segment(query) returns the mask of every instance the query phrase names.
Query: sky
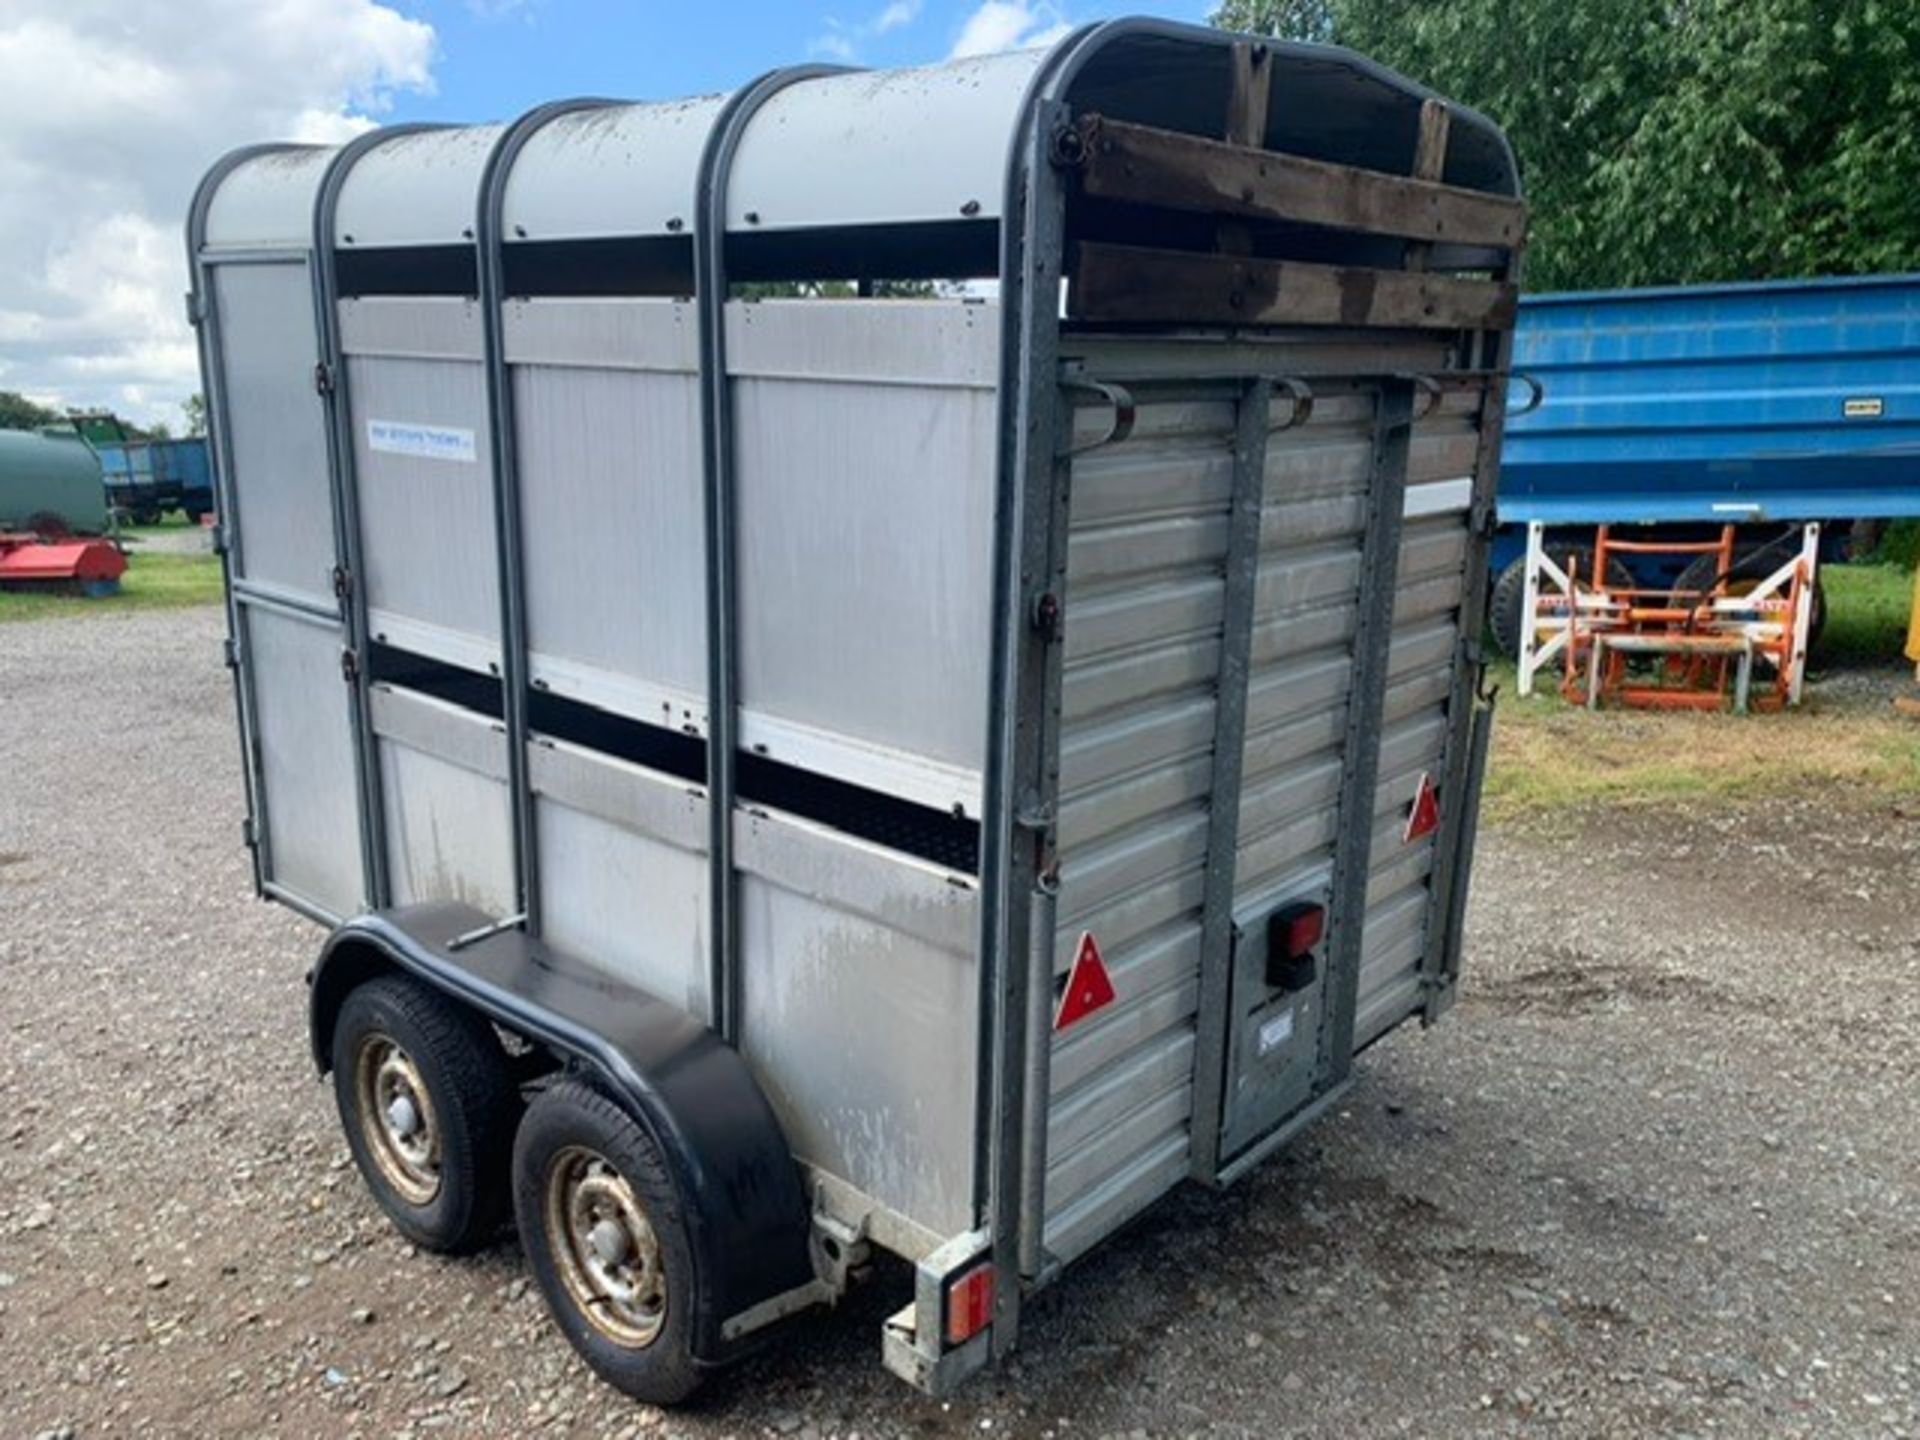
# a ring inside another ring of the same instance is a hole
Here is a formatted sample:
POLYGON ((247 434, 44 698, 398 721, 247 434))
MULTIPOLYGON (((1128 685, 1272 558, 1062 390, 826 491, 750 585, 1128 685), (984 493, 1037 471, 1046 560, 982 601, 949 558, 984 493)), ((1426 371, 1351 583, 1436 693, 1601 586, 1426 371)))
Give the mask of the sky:
POLYGON ((583 95, 660 100, 730 88, 775 66, 809 59, 870 66, 910 65, 1049 42, 1077 24, 1121 13, 1149 13, 1202 22, 1212 0, 712 0, 700 5, 653 0, 0 0, 0 386, 56 407, 107 407, 136 422, 180 424, 182 401, 200 387, 192 335, 184 320, 183 213, 200 174, 225 150, 259 140, 339 141, 374 125, 417 119, 468 121, 510 118, 545 100, 583 95))

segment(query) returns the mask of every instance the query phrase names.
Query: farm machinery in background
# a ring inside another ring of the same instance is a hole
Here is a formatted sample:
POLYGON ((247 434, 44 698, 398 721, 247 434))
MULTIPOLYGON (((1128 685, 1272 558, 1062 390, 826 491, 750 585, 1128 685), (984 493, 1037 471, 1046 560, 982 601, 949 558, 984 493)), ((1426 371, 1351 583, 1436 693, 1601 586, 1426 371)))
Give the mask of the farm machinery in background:
POLYGON ((99 458, 77 432, 60 426, 40 431, 0 431, 0 588, 64 587, 88 594, 112 592, 126 568, 126 558, 111 534, 111 517, 99 458))
POLYGON ((158 524, 166 510, 181 510, 191 524, 199 524, 214 513, 213 476, 208 442, 204 437, 160 438, 138 435, 116 417, 105 413, 72 414, 72 425, 98 455, 110 504, 136 524, 158 524))
POLYGON ((1510 411, 1498 490, 1490 620, 1497 645, 1518 660, 1522 694, 1550 673, 1569 701, 1688 708, 1775 708, 1799 701, 1808 651, 1825 619, 1819 565, 1863 552, 1888 519, 1920 516, 1920 274, 1530 296, 1522 302, 1514 349, 1515 377, 1533 391, 1510 411))

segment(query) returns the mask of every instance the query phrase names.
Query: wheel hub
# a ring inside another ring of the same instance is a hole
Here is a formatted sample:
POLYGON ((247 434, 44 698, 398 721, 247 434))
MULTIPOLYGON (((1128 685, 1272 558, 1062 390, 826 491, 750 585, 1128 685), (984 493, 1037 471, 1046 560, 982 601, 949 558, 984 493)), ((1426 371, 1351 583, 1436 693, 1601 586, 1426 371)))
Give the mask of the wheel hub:
POLYGON ((411 1138, 417 1131, 420 1123, 418 1111, 409 1095, 400 1095, 389 1105, 387 1113, 389 1126, 400 1138, 411 1138))
POLYGON ((558 1152, 548 1167, 544 1209, 546 1237, 561 1280, 580 1314, 604 1337, 626 1348, 642 1349, 656 1339, 665 1323, 668 1299, 665 1273, 658 1238, 629 1181, 602 1154, 576 1145, 558 1152))
POLYGON ((437 1119, 425 1081, 412 1057, 389 1036, 371 1031, 360 1040, 355 1059, 355 1096, 364 1148, 381 1176, 406 1203, 417 1206, 429 1204, 440 1190, 441 1147, 437 1119))

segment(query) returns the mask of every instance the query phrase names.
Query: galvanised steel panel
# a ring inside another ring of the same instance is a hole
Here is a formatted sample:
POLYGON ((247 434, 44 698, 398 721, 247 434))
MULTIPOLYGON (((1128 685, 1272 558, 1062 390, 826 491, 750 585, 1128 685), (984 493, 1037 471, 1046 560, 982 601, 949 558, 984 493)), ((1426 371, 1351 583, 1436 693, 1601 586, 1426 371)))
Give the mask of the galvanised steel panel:
POLYGON ((669 299, 512 302, 505 312, 505 343, 514 386, 522 512, 522 546, 532 684, 635 718, 699 734, 706 729, 706 647, 700 418, 695 320, 689 305, 669 299))
POLYGON ((963 301, 865 303, 794 301, 729 305, 729 349, 738 451, 738 673, 741 743, 756 752, 934 806, 978 815, 988 660, 993 468, 997 443, 994 369, 998 307, 963 301))
POLYGON ((742 1004, 740 1047, 774 1107, 796 1155, 924 1231, 947 1236, 969 1228, 972 1214, 977 975, 972 949, 978 894, 964 877, 790 817, 743 811, 736 825, 740 881, 742 1004))
POLYGON ((562 115, 545 124, 527 140, 507 179, 503 216, 507 243, 690 233, 697 225, 695 190, 700 157, 726 97, 717 95, 663 102, 611 106, 562 115))
POLYGON ((913 69, 850 72, 798 83, 771 98, 749 123, 734 159, 726 202, 727 230, 776 230, 829 224, 843 226, 998 217, 1003 206, 1007 159, 1028 85, 1047 51, 1027 50, 913 69))
POLYGON ((504 128, 500 124, 428 129, 386 138, 360 158, 346 177, 335 212, 334 243, 346 250, 399 247, 472 246, 480 181, 487 159, 504 128))
POLYGON ((500 919, 513 913, 515 890, 504 732, 499 723, 448 703, 398 687, 382 685, 373 690, 371 710, 382 776, 393 904, 436 899, 460 900, 500 919))
POLYGON ((1235 425, 1233 398, 1138 385, 1134 429, 1124 443, 1090 450, 1074 463, 1065 616, 1060 796, 1061 875, 1055 941, 1055 974, 1070 967, 1082 930, 1097 936, 1115 985, 1117 1001, 1052 1039, 1046 1181, 1046 1248, 1064 1261, 1101 1238, 1125 1215, 1147 1204, 1184 1173, 1187 1155, 1214 735, 1235 425))
POLYGON ((486 670, 499 659, 500 598, 480 317, 477 303, 464 297, 346 298, 339 307, 361 516, 363 577, 373 638, 472 669, 486 670))
POLYGON ((209 202, 202 242, 210 260, 217 262, 219 251, 286 249, 306 252, 313 244, 314 200, 336 147, 312 146, 278 150, 248 158, 227 174, 215 190, 209 202))
POLYGON ((596 965, 706 1021, 712 1016, 708 991, 706 926, 708 870, 704 854, 677 847, 543 797, 535 802, 535 820, 541 852, 542 919, 545 938, 565 951, 591 957, 596 965))
POLYGON ((707 796, 683 779, 538 734, 530 747, 529 779, 536 796, 535 821, 545 863, 541 868, 543 928, 546 938, 703 1019, 710 1018, 707 957, 707 796))
POLYGON ((227 264, 212 268, 212 298, 220 313, 222 352, 219 360, 226 396, 227 444, 224 458, 238 502, 234 518, 243 568, 239 578, 292 592, 311 603, 335 607, 331 575, 335 560, 335 535, 326 439, 326 413, 313 379, 318 352, 311 271, 305 262, 281 264, 227 264))
POLYGON ((351 695, 340 672, 341 639, 337 626, 242 601, 238 605, 240 647, 253 699, 254 731, 265 801, 268 881, 324 912, 345 918, 365 908, 364 879, 358 842, 357 783, 350 720, 351 695))
MULTIPOLYGON (((1431 939, 1427 932, 1438 833, 1407 841, 1403 827, 1424 775, 1441 784, 1449 739, 1447 721, 1464 588, 1468 514, 1463 506, 1408 521, 1403 536, 1402 565, 1396 598, 1394 642, 1384 711, 1380 779, 1374 809, 1376 823, 1356 1009, 1355 1045, 1365 1046, 1422 1008, 1426 998, 1419 978, 1431 939)), ((1466 426, 1465 420, 1436 415, 1433 427, 1466 426)), ((1443 491, 1446 481, 1429 483, 1429 491, 1443 491)))

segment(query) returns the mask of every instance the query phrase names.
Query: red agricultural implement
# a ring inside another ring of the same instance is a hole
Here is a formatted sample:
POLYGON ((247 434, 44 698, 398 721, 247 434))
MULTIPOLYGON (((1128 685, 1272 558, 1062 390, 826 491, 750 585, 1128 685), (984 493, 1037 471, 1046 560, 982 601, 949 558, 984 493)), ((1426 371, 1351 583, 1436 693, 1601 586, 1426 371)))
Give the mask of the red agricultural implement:
POLYGON ((64 588, 91 595, 114 591, 128 564, 116 544, 100 537, 66 537, 47 539, 37 534, 0 532, 0 588, 64 588))

